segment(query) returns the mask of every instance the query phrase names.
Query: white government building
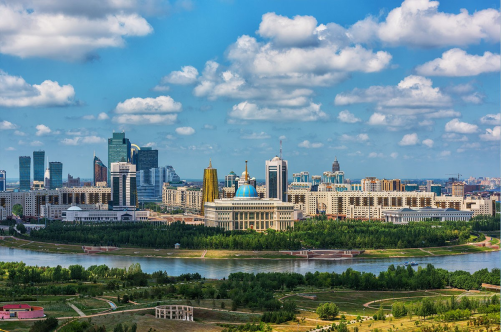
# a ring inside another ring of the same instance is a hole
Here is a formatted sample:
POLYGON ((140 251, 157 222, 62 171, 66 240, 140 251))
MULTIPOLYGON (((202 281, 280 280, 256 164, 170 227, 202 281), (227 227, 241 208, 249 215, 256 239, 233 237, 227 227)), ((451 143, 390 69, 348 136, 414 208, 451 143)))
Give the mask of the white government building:
POLYGON ((229 198, 217 199, 212 202, 205 203, 205 225, 212 227, 221 227, 227 230, 242 230, 253 229, 260 232, 269 229, 273 229, 279 231, 287 230, 288 227, 294 228, 294 204, 283 202, 281 198, 268 198, 260 199, 258 194, 254 186, 250 185, 246 165, 245 178, 245 183, 239 187, 233 198, 229 198))

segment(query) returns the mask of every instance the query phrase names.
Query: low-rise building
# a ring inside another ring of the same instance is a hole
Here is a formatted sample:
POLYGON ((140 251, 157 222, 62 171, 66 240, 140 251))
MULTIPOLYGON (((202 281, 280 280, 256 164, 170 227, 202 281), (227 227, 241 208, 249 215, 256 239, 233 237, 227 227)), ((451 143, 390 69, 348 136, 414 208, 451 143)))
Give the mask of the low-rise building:
POLYGON ((391 210, 383 211, 383 217, 386 222, 391 222, 395 224, 406 224, 410 222, 417 222, 426 220, 445 221, 469 221, 473 215, 473 211, 461 211, 451 208, 446 209, 426 207, 417 209, 404 208, 396 210, 391 210))
POLYGON ((149 211, 127 210, 129 211, 107 210, 84 210, 77 206, 72 206, 62 213, 63 221, 70 222, 102 222, 125 221, 147 221, 149 216, 149 211))

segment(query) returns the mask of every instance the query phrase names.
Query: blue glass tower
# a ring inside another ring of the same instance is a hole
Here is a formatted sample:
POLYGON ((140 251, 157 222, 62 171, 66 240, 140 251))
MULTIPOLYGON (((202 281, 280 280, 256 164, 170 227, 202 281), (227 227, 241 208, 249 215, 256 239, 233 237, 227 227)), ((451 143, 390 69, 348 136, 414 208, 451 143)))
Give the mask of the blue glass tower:
POLYGON ((34 151, 33 154, 33 180, 36 181, 44 181, 45 163, 45 151, 34 151))
POLYGON ((20 156, 19 159, 19 175, 20 191, 29 191, 30 189, 31 181, 30 183, 31 171, 31 157, 29 156, 20 156))
POLYGON ((62 170, 63 166, 61 162, 49 162, 50 182, 50 189, 62 188, 62 170))
POLYGON ((111 163, 120 162, 131 162, 131 144, 129 140, 125 137, 125 133, 123 132, 121 133, 113 133, 113 137, 108 139, 108 175, 107 177, 108 181, 111 181, 111 163))
POLYGON ((137 167, 136 172, 144 171, 144 183, 152 184, 151 178, 150 169, 154 168, 158 168, 158 150, 154 150, 150 147, 143 147, 138 151, 137 158, 137 167))
POLYGON ((0 192, 6 191, 6 171, 2 170, 0 170, 0 192))

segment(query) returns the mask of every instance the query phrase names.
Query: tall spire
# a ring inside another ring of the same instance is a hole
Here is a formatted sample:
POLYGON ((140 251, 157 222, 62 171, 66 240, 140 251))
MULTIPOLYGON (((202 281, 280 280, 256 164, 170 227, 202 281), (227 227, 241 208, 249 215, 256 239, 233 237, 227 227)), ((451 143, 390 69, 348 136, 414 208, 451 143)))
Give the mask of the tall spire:
POLYGON ((210 157, 209 167, 207 168, 212 168, 211 159, 210 157))
POLYGON ((246 159, 245 164, 246 162, 245 175, 245 182, 248 183, 248 175, 247 162, 248 162, 246 159))

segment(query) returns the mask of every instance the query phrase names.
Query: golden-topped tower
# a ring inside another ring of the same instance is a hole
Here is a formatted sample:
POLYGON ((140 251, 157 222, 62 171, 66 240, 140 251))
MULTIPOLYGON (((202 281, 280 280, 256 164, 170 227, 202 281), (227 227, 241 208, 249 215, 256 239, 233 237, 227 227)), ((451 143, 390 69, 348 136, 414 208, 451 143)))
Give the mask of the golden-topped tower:
POLYGON ((203 183, 202 194, 201 215, 204 216, 204 207, 205 203, 210 202, 214 202, 214 200, 219 198, 218 184, 217 169, 213 168, 210 159, 209 166, 204 170, 203 183))

